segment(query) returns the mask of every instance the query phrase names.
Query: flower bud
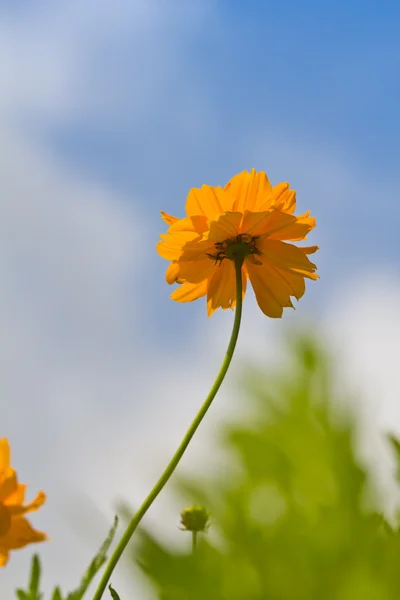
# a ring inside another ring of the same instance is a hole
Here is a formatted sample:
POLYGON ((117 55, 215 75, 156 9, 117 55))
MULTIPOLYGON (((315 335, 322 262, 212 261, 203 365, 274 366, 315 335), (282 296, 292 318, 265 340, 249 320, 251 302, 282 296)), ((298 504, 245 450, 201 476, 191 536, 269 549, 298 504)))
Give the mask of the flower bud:
POLYGON ((185 509, 181 512, 181 525, 184 530, 194 532, 205 531, 208 525, 209 515, 205 508, 200 506, 192 506, 192 507, 185 509))

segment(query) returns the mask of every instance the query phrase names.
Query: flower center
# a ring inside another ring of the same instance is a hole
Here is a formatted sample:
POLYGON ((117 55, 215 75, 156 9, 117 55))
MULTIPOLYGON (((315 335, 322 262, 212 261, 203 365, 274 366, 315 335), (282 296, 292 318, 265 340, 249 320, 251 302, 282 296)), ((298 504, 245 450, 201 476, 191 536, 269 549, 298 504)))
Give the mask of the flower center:
POLYGON ((10 512, 7 508, 7 507, 0 503, 0 536, 2 536, 6 534, 9 529, 11 525, 11 517, 10 512))
POLYGON ((216 263, 221 263, 225 258, 232 260, 243 259, 250 255, 255 255, 260 253, 256 246, 256 241, 259 236, 252 236, 249 234, 243 233, 231 238, 227 239, 221 242, 215 242, 214 246, 216 251, 216 254, 207 253, 207 257, 214 259, 216 263))

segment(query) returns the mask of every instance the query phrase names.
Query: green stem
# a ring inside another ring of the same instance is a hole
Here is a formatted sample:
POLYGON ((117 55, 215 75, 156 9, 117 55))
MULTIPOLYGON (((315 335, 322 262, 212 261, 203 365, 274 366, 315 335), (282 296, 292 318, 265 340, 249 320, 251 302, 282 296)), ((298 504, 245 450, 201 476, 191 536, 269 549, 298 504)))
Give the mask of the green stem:
POLYGON ((242 309, 242 275, 241 268, 243 263, 243 259, 237 259, 235 262, 236 280, 236 307, 233 328, 227 350, 219 372, 209 393, 182 440, 178 448, 160 478, 129 523, 107 564, 97 589, 92 600, 101 600, 101 599, 111 575, 123 552, 141 520, 166 484, 175 470, 190 442, 208 410, 224 379, 230 365, 234 352, 240 328, 242 309))
POLYGON ((197 531, 195 530, 193 531, 192 532, 192 553, 194 554, 196 550, 197 544, 197 531))

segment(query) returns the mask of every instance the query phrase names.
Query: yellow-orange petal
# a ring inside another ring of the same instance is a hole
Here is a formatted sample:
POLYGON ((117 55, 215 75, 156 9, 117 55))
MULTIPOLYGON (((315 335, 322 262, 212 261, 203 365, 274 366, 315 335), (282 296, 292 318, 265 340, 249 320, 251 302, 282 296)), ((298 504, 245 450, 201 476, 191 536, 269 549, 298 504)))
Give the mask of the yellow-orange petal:
POLYGON ((0 536, 0 549, 9 550, 19 549, 31 543, 35 543, 47 540, 47 537, 45 533, 34 529, 26 518, 18 516, 13 518, 11 526, 5 535, 0 536))
POLYGON ((246 209, 256 211, 266 202, 270 195, 272 188, 265 172, 257 172, 253 168, 250 173, 246 170, 235 176, 226 184, 225 189, 232 197, 232 206, 231 211, 243 213, 246 209))
POLYGON ((207 231, 209 227, 207 218, 201 215, 194 215, 196 216, 187 217, 178 220, 171 225, 168 230, 168 234, 172 234, 176 232, 197 232, 199 235, 207 231))
POLYGON ((245 210, 240 227, 240 233, 247 233, 253 236, 257 236, 264 232, 266 225, 269 221, 271 216, 271 211, 255 212, 245 210))
POLYGON ((23 505, 25 500, 25 498, 26 484, 22 484, 18 483, 17 487, 13 493, 7 496, 8 497, 4 500, 4 504, 8 506, 15 505, 23 505))
POLYGON ((281 191, 278 191, 279 187, 275 186, 272 191, 272 195, 274 206, 278 209, 288 213, 292 215, 296 207, 296 194, 295 190, 289 189, 289 184, 283 184, 288 186, 287 188, 281 191))
POLYGON ((161 215, 161 217, 164 221, 166 223, 169 225, 172 225, 179 220, 179 218, 168 214, 164 211, 160 211, 161 215))
POLYGON ((10 448, 9 444, 8 439, 4 438, 0 440, 0 478, 2 473, 10 467, 10 448))
POLYGON ((7 502, 5 503, 8 507, 11 514, 14 515, 20 515, 38 510, 46 501, 46 496, 43 491, 40 491, 32 502, 25 506, 21 505, 17 505, 7 502))
POLYGON ((10 467, 3 472, 2 480, 0 483, 0 502, 4 502, 7 497, 12 494, 17 490, 17 475, 14 469, 10 468, 10 467))
POLYGON ((300 248, 292 244, 289 244, 281 241, 265 239, 261 239, 257 245, 262 254, 268 261, 284 270, 292 271, 312 279, 317 279, 319 276, 314 273, 317 267, 308 259, 307 254, 300 248))
POLYGON ((178 302, 190 302, 198 299, 206 295, 207 291, 207 279, 197 284, 194 284, 186 282, 180 285, 170 296, 170 298, 178 302))
POLYGON ((184 248, 188 243, 201 238, 197 232, 187 231, 183 231, 181 232, 176 232, 173 234, 160 234, 161 240, 157 245, 157 250, 160 256, 168 260, 175 260, 179 259, 183 252, 184 248))
POLYGON ((233 302, 236 300, 236 287, 235 266, 233 261, 229 260, 223 260, 215 270, 208 282, 207 295, 207 311, 209 316, 220 307, 225 310, 232 307, 233 302))
POLYGON ((192 261, 179 262, 179 266, 180 268, 179 275, 181 279, 190 283, 199 283, 205 279, 208 279, 213 273, 216 268, 218 268, 218 265, 216 265, 214 260, 206 256, 205 258, 192 261))
POLYGON ((207 257, 207 254, 215 254, 215 248, 213 242, 208 240, 197 241, 189 242, 185 245, 179 259, 181 263, 189 261, 196 261, 201 260, 207 257))
POLYGON ((247 231, 253 235, 261 236, 266 236, 270 239, 281 240, 292 240, 296 241, 305 239, 306 235, 315 227, 316 222, 315 218, 308 217, 309 212, 304 215, 297 217, 278 210, 274 210, 269 212, 265 212, 245 214, 242 226, 243 231, 247 231), (249 222, 249 227, 246 229, 247 222, 249 222))
POLYGON ((229 197, 221 187, 213 187, 208 185, 204 185, 200 188, 192 188, 189 192, 186 203, 186 212, 189 217, 197 215, 203 215, 209 220, 215 220, 220 215, 229 209, 229 197))
POLYGON ((166 273, 166 279, 167 283, 171 285, 176 282, 179 278, 180 270, 179 263, 175 261, 173 261, 168 267, 166 273))
POLYGON ((261 265, 256 265, 252 263, 249 270, 251 282, 252 280, 252 276, 257 276, 265 281, 265 285, 268 289, 270 295, 274 297, 277 303, 282 307, 293 307, 292 300, 291 302, 292 289, 287 280, 283 277, 268 262, 264 257, 256 257, 260 259, 261 265))
POLYGON ((8 563, 9 559, 9 553, 7 549, 0 546, 0 567, 3 567, 8 563))
POLYGON ((246 260, 246 267, 248 271, 250 280, 256 297, 257 302, 260 308, 265 315, 272 318, 281 318, 283 313, 283 305, 278 301, 269 288, 270 283, 268 277, 268 270, 264 269, 263 265, 253 264, 250 261, 246 260))
POLYGON ((281 182, 273 187, 269 196, 265 203, 260 206, 260 211, 276 209, 292 214, 296 207, 296 194, 295 190, 289 190, 289 183, 285 182, 281 182))
POLYGON ((317 251, 319 250, 319 246, 315 245, 314 246, 304 247, 299 247, 299 250, 308 255, 309 254, 313 254, 317 251))
POLYGON ((242 220, 243 214, 239 212, 227 212, 216 220, 211 222, 208 237, 211 240, 215 242, 221 242, 227 239, 234 237, 239 233, 240 225, 242 220))
POLYGON ((290 271, 286 271, 281 269, 275 265, 270 264, 270 267, 275 270, 277 274, 286 281, 291 291, 291 296, 293 296, 298 300, 304 295, 305 291, 305 281, 304 276, 294 272, 290 271))
POLYGON ((305 215, 297 217, 284 213, 280 213, 280 217, 275 219, 268 225, 267 234, 269 239, 278 240, 288 240, 297 241, 304 240, 308 234, 316 225, 316 219, 312 217, 308 217, 309 212, 305 215), (293 220, 291 222, 285 217, 289 217, 293 220))

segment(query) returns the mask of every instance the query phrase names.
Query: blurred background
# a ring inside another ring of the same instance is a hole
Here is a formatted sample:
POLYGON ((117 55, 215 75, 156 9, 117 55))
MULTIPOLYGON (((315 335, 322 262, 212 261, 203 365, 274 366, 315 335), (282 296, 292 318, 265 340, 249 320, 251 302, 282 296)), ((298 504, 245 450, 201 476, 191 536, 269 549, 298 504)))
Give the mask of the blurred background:
MULTIPOLYGON (((205 302, 183 305, 171 302, 164 276, 166 264, 154 251, 159 233, 165 229, 158 210, 182 216, 188 188, 207 184, 222 185, 242 169, 265 170, 273 184, 287 180, 297 192, 299 214, 309 209, 318 222, 309 242, 322 248, 315 257, 321 279, 309 285, 304 299, 279 322, 266 319, 248 292, 239 344, 229 377, 183 462, 182 471, 209 470, 215 436, 225 422, 243 415, 229 400, 238 374, 250 360, 263 368, 286 360, 285 341, 300 327, 323 338, 335 358, 335 385, 348 391, 360 422, 359 451, 387 491, 387 512, 395 507, 393 463, 381 433, 400 432, 398 357, 400 286, 398 227, 399 101, 400 7, 395 3, 340 1, 334 3, 201 0, 36 1, 28 3, 17 1, 0 3, 0 273, 0 355, 2 423, 0 437, 9 437, 16 469, 32 494, 41 487, 48 493, 48 503, 31 521, 48 532, 53 541, 37 547, 43 562, 45 591, 60 583, 64 590, 74 586, 109 526, 119 501, 137 506, 162 469, 215 378, 229 335, 234 314, 220 311, 207 320, 205 302)), ((178 536, 180 503, 167 490, 150 511, 146 521, 170 539, 178 536)), ((16 553, 0 576, 5 598, 26 578, 33 548, 16 553)), ((130 579, 127 566, 119 569, 114 582, 121 595, 130 579)))

